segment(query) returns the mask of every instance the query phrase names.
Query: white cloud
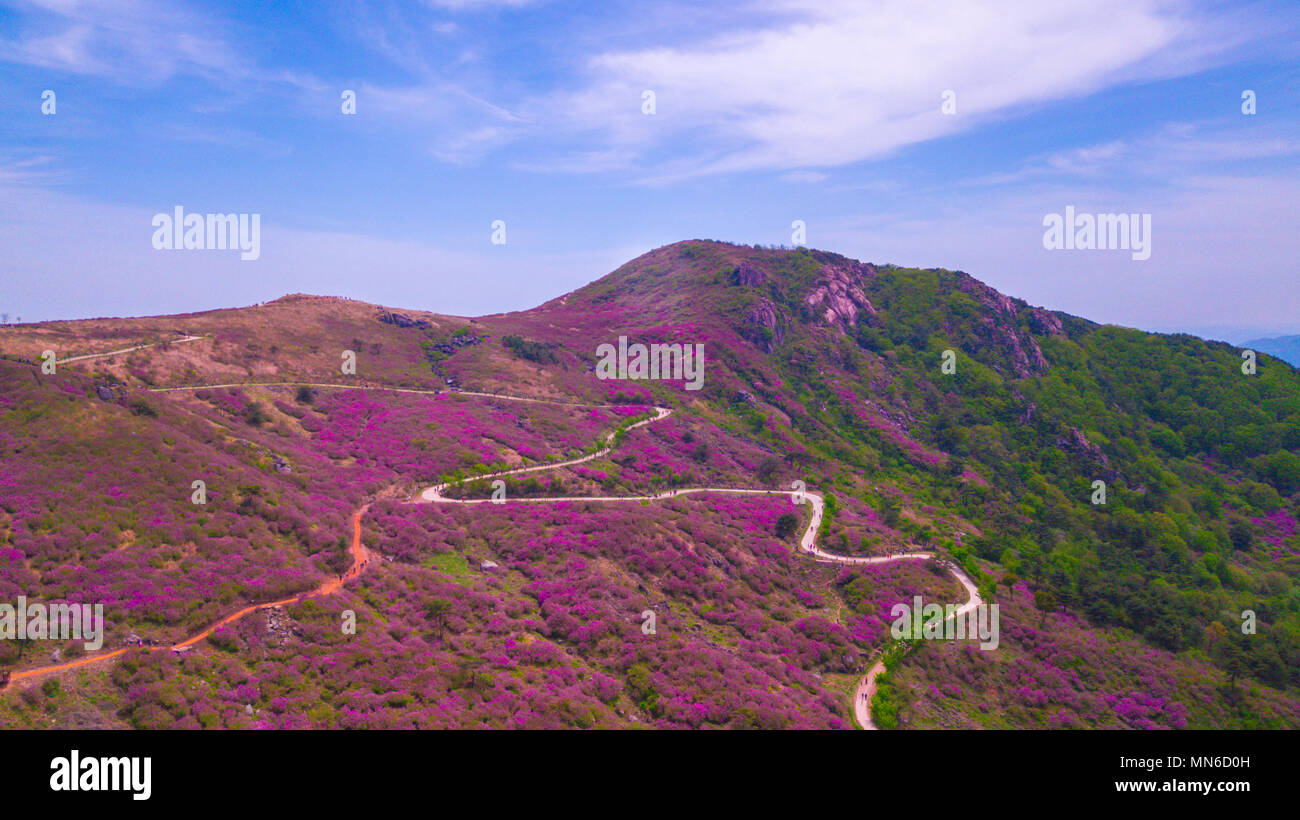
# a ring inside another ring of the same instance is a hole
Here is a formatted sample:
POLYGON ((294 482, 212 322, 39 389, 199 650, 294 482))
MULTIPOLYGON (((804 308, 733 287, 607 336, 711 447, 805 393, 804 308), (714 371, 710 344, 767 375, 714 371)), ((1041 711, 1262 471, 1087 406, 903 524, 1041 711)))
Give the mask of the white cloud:
POLYGON ((20 35, 0 41, 0 60, 77 74, 102 76, 124 85, 154 85, 183 72, 211 78, 250 77, 251 68, 221 36, 213 33, 219 28, 214 20, 174 4, 152 0, 116 0, 110 3, 89 3, 28 0, 20 5, 30 12, 20 35))
POLYGON ((900 147, 947 135, 1035 104, 1089 94, 1113 84, 1151 76, 1190 72, 1205 67, 1212 53, 1236 45, 1183 4, 1161 0, 1082 0, 1068 4, 1015 0, 995 4, 953 0, 891 0, 870 4, 847 0, 777 0, 764 8, 785 12, 786 21, 755 30, 738 30, 689 45, 603 53, 589 59, 587 86, 537 102, 530 114, 554 127, 590 131, 611 146, 631 146, 648 153, 666 144, 695 146, 688 156, 678 150, 654 172, 661 179, 721 172, 838 166, 884 155, 900 147), (658 113, 651 118, 640 114, 639 101, 643 89, 656 91, 658 113), (957 115, 941 114, 941 94, 956 91, 957 115))
POLYGON ((0 186, 15 185, 35 185, 48 186, 55 185, 66 178, 66 173, 54 171, 48 167, 54 162, 54 158, 48 155, 37 155, 15 160, 0 157, 0 186))
POLYGON ((829 178, 828 174, 822 172, 802 170, 788 172, 779 177, 782 181, 794 183, 816 183, 824 181, 829 178))
POLYGON ((1161 186, 1177 185, 1190 176, 1223 168, 1225 164, 1300 155, 1300 140, 1271 124, 1232 125, 1219 121, 1203 123, 1169 123, 1155 132, 1030 158, 1018 169, 954 183, 962 187, 1027 183, 1035 180, 1079 178, 1141 179, 1145 184, 1161 186))

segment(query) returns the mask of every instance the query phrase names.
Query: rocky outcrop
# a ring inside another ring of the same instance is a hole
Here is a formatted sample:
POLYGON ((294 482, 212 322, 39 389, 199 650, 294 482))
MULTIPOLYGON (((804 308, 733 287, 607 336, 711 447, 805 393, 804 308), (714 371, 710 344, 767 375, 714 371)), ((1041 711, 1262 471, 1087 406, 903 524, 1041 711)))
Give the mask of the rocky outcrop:
POLYGON ((389 311, 383 311, 377 318, 381 322, 401 328, 407 328, 414 327, 422 329, 432 327, 431 321, 421 319, 413 319, 405 315, 389 311))
POLYGON ((863 314, 874 316, 877 311, 861 288, 864 275, 874 274, 874 268, 868 265, 846 266, 827 264, 823 268, 815 285, 805 298, 805 304, 817 311, 827 323, 837 326, 842 330, 855 326, 863 314))
POLYGON ((1028 308, 1028 321, 1032 332, 1041 335, 1062 335, 1064 331, 1060 317, 1053 312, 1040 308, 1028 308))
POLYGON ((437 351, 446 355, 451 355, 461 349, 481 343, 483 339, 470 333, 452 336, 448 342, 436 343, 430 345, 430 349, 437 351))
MULTIPOLYGON (((1029 334, 1022 334, 1016 326, 985 316, 976 320, 974 330, 977 338, 1000 351, 1009 363, 1012 374, 1019 379, 1046 372, 1049 366, 1036 341, 1029 334)), ((1004 369, 995 363, 992 368, 999 370, 1004 369)))
POLYGON ((732 285, 751 287, 764 285, 768 282, 766 274, 746 261, 742 261, 731 274, 732 285))
POLYGON ((282 606, 269 607, 266 625, 266 633, 268 637, 268 642, 276 646, 281 646, 290 641, 294 633, 291 620, 282 606))
MULTIPOLYGON (((971 296, 984 310, 974 321, 974 334, 984 343, 1002 352, 1004 359, 1009 363, 1011 374, 1019 379, 1044 373, 1050 366, 1033 335, 1054 335, 1063 333, 1062 321, 1056 314, 1041 308, 1032 308, 1021 300, 1007 296, 966 274, 958 272, 957 289, 971 296), (1021 318, 1029 325, 1030 333, 1021 329, 1021 318)), ((994 370, 1005 371, 1003 367, 993 364, 994 370)))
POLYGON ((1095 467, 1098 475, 1108 481, 1114 481, 1118 475, 1111 467, 1107 458, 1104 453, 1098 445, 1088 440, 1085 434, 1077 428, 1072 426, 1066 428, 1065 432, 1056 439, 1057 447, 1078 459, 1087 462, 1095 467))
POLYGON ((785 335, 785 321, 779 309, 769 300, 763 299, 750 307, 745 313, 741 330, 743 336, 757 345, 767 353, 771 353, 783 342, 785 335))

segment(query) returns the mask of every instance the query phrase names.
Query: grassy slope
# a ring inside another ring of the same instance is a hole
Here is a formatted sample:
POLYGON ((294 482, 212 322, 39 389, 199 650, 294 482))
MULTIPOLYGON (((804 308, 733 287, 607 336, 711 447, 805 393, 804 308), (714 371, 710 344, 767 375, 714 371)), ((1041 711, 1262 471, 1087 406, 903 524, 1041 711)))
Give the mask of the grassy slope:
MULTIPOLYGON (((1300 406, 1296 371, 1264 356, 1257 377, 1240 375, 1236 350, 1194 339, 1103 327, 1008 300, 962 274, 868 266, 822 252, 788 252, 693 241, 670 246, 632 261, 601 281, 528 312, 463 320, 399 310, 430 325, 402 328, 376 321, 382 310, 361 303, 297 297, 250 309, 153 320, 112 320, 0 331, 0 352, 17 355, 53 340, 71 350, 107 349, 174 329, 217 338, 66 367, 132 384, 191 384, 213 378, 335 380, 337 348, 361 346, 361 378, 375 383, 435 386, 450 378, 467 388, 586 401, 652 400, 678 408, 668 424, 631 435, 618 454, 559 476, 567 489, 618 493, 693 483, 786 486, 797 477, 830 497, 826 545, 860 553, 919 543, 947 550, 1008 603, 1008 621, 1022 621, 1024 604, 994 582, 1016 578, 1025 596, 1049 592, 1071 616, 1069 633, 1057 650, 1071 668, 1096 640, 1118 647, 1112 669, 1097 678, 1041 680, 1021 702, 989 706, 990 697, 1015 682, 1012 663, 1037 637, 1011 636, 1004 651, 971 667, 998 670, 946 690, 954 647, 922 647, 892 677, 902 725, 1176 725, 1242 725, 1226 708, 1254 696, 1262 724, 1296 724, 1297 507, 1300 406), (693 394, 673 384, 600 383, 591 375, 595 345, 622 333, 641 341, 703 341, 710 357, 706 388, 693 394), (1178 683, 1157 687, 1142 678, 1150 651, 1166 652, 1181 671, 1178 683), (860 288, 853 320, 826 311, 831 278, 860 288), (530 362, 500 343, 510 333, 540 344, 550 353, 530 362), (480 340, 449 355, 429 350, 460 330, 480 340), (1257 609, 1261 632, 1241 639, 1233 614, 1257 609), (1092 480, 1108 481, 1108 505, 1089 504, 1092 480), (959 355, 956 376, 938 372, 945 348, 959 355), (1132 704, 1132 693, 1158 690, 1161 704, 1132 704), (1231 676, 1251 683, 1225 687, 1231 676)), ((606 715, 561 720, 568 724, 654 718, 645 674, 658 675, 664 695, 686 691, 666 668, 632 671, 569 636, 557 646, 639 695, 606 715)), ((375 458, 390 468, 328 491, 342 503, 393 482, 410 463, 389 439, 370 438, 337 457, 375 458)), ((411 590, 446 578, 464 586, 471 561, 450 564, 435 545, 433 557, 413 549, 402 571, 411 590)), ((511 575, 493 606, 509 612, 544 607, 543 593, 511 575)), ((664 590, 668 601, 696 611, 736 582, 719 578, 722 586, 664 590)), ((607 543, 599 547, 607 590, 629 578, 628 557, 607 543)), ((828 613, 830 604, 789 612, 739 593, 764 623, 828 613)), ((380 726, 397 714, 435 696, 410 692, 366 713, 380 726)), ((846 673, 824 659, 801 662, 839 699, 846 673)), ((558 419, 528 419, 539 443, 571 429, 578 440, 592 435, 558 419)), ((163 415, 218 413, 222 404, 175 395, 163 415)), ((713 626, 700 650, 735 645, 737 624, 713 626)), ((392 418, 395 431, 411 423, 385 400, 352 413, 392 418)), ((231 639, 240 674, 259 675, 240 654, 254 638, 244 630, 231 639)), ((115 709, 137 725, 155 725, 118 691, 115 709)), ((475 448, 464 440, 446 471, 473 466, 475 448)), ((316 422, 347 436, 346 407, 316 422)), ((281 412, 276 422, 309 442, 318 437, 281 412)), ((427 633, 426 617, 414 602, 401 621, 427 633)), ((337 703, 320 697, 321 722, 340 721, 337 703)), ((545 635, 520 615, 515 639, 545 635)), ((475 423, 469 437, 483 443, 501 435, 475 423)), ((391 577, 364 578, 362 590, 390 588, 391 577)), ((859 654, 879 645, 879 636, 850 640, 859 654)), ((738 550, 753 536, 740 531, 720 539, 738 550)), ((400 668, 370 686, 395 691, 400 668)), ((458 552, 504 557, 485 542, 458 552)), ((468 423, 430 428, 426 444, 468 423)), ((494 597, 501 589, 475 575, 471 585, 494 597)), ((558 518, 546 526, 557 539, 572 525, 558 518)), ((170 703, 170 713, 193 715, 193 704, 170 703)), ((846 605, 845 591, 831 584, 836 609, 846 605)), ((195 720, 241 726, 238 716, 195 720)), ((11 414, 0 428, 15 433, 21 422, 11 414)), ((487 624, 467 617, 464 630, 472 634, 487 624)), ((759 713, 780 714, 775 704, 759 704, 759 713)), ((458 672, 440 683, 455 692, 458 672)), ((48 714, 38 701, 25 715, 48 714)))

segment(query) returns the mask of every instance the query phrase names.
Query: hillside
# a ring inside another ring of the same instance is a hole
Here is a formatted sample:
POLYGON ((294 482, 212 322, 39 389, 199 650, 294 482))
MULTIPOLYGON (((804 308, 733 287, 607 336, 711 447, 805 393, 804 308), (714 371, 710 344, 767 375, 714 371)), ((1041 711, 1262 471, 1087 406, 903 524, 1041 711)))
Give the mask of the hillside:
POLYGON ((962 643, 928 642, 891 661, 871 703, 879 727, 1300 727, 1300 372, 1266 354, 1247 375, 1238 348, 1182 335, 1156 335, 1091 322, 1004 296, 964 273, 858 262, 832 253, 688 241, 648 252, 592 284, 527 311, 468 318, 299 294, 254 307, 162 317, 0 327, 0 597, 104 603, 111 660, 45 671, 85 655, 75 643, 0 646, 0 665, 17 677, 0 695, 0 725, 169 727, 852 727, 854 686, 891 644, 889 609, 915 595, 958 602, 964 575, 1002 609, 1002 645, 990 653, 962 643), (705 346, 703 389, 687 391, 683 380, 600 380, 598 345, 638 342, 705 346), (484 474, 505 471, 506 504, 427 503, 434 483, 453 501, 485 501, 495 490, 484 474), (178 651, 160 651, 243 609, 272 601, 178 651), (819 497, 823 517, 779 494, 798 480, 819 497), (800 546, 804 530, 843 561, 817 561, 800 546), (907 551, 940 559, 862 563, 907 551), (358 513, 364 565, 357 566, 351 518, 358 513), (57 372, 41 373, 42 351, 56 351, 57 372), (207 504, 192 504, 192 481, 205 481, 207 504), (1242 611, 1255 612, 1257 632, 1242 633, 1242 611), (339 629, 354 612, 356 634, 339 629))

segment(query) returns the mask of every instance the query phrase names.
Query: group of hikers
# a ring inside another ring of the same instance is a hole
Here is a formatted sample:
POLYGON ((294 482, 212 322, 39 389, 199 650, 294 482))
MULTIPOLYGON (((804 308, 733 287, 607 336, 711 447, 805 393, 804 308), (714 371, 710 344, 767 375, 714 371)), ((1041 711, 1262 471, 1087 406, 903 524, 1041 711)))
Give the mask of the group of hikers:
POLYGON ((377 559, 372 556, 368 556, 359 563, 345 570, 339 575, 340 580, 344 581, 348 580, 350 575, 354 577, 358 576, 362 573, 377 559))

